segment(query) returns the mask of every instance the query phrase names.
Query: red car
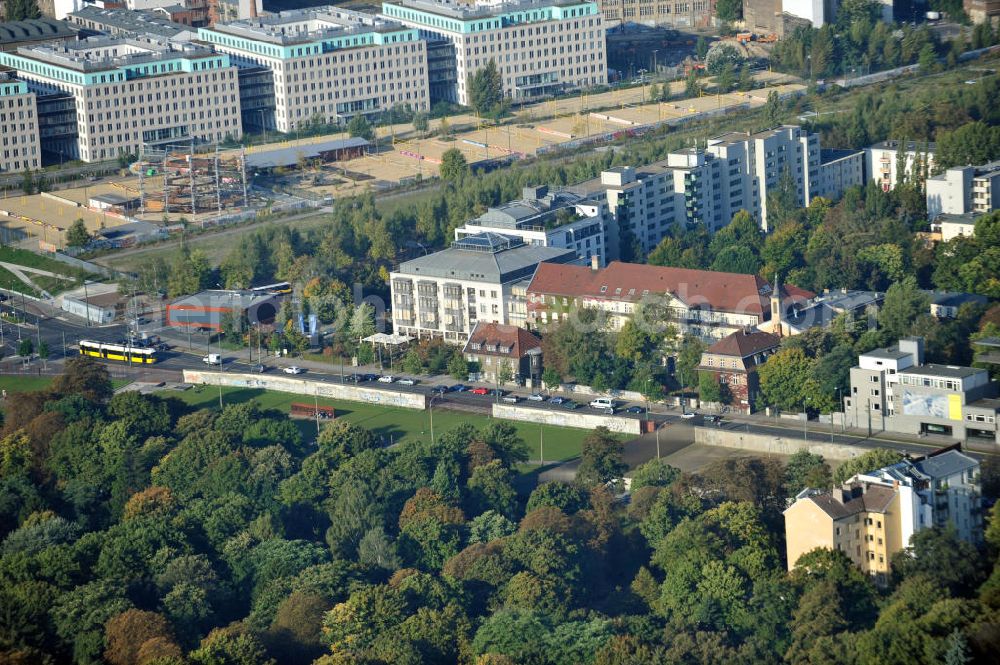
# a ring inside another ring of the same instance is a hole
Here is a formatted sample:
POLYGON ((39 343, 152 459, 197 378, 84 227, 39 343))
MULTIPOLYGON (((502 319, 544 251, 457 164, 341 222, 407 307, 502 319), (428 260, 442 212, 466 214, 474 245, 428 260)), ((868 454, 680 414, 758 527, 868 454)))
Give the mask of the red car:
POLYGON ((475 388, 471 390, 471 394, 484 396, 490 393, 487 388, 479 387, 480 388, 475 388))

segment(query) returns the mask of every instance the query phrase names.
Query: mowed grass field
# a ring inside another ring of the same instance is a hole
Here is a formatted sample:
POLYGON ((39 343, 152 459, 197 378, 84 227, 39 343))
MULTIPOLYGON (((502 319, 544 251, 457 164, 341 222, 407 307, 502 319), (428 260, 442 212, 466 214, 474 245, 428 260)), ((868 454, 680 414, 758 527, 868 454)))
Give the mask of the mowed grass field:
MULTIPOLYGON (((342 418, 371 430, 388 444, 403 443, 430 439, 430 412, 411 409, 391 408, 361 403, 332 400, 320 398, 317 402, 322 406, 333 406, 337 418, 342 418)), ((547 462, 571 459, 580 454, 583 439, 587 436, 588 430, 510 421, 528 446, 530 460, 540 460, 540 444, 544 444, 544 457, 547 462)), ((263 409, 276 409, 287 414, 293 402, 312 404, 314 397, 271 391, 237 388, 222 388, 223 403, 235 403, 255 400, 263 409)), ((433 411, 435 436, 439 436, 450 429, 466 422, 480 428, 493 419, 486 416, 437 407, 433 411)), ((175 397, 195 408, 217 408, 219 403, 219 391, 217 387, 197 386, 186 391, 160 393, 165 396, 175 397)), ((299 418, 298 423, 305 437, 314 437, 316 433, 315 420, 299 418)))

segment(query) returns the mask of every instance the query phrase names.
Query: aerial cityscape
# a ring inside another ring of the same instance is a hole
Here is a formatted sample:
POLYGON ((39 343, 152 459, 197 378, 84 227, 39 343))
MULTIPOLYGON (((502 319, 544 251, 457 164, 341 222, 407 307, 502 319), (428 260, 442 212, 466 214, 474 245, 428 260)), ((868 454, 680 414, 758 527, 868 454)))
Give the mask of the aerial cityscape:
POLYGON ((994 665, 1000 656, 1000 0, 0 0, 0 665, 772 665, 994 665))

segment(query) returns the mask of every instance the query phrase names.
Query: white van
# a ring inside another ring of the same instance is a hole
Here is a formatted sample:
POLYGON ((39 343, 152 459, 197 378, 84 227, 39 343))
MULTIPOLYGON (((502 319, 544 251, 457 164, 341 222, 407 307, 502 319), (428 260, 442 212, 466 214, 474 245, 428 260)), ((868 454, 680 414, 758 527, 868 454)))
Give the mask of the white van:
POLYGON ((615 404, 613 399, 602 397, 592 400, 589 404, 589 406, 594 409, 613 412, 615 404))
POLYGON ((222 361, 221 354, 215 353, 210 353, 201 360, 208 365, 221 365, 222 361))

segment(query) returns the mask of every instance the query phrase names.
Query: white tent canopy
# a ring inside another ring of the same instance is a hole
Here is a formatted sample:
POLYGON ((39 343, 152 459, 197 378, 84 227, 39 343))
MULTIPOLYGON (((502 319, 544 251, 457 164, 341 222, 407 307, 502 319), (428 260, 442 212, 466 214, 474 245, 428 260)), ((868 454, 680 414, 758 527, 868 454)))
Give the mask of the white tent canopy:
POLYGON ((411 341, 415 338, 409 336, 398 334, 376 333, 365 338, 361 341, 382 345, 397 346, 411 341))

